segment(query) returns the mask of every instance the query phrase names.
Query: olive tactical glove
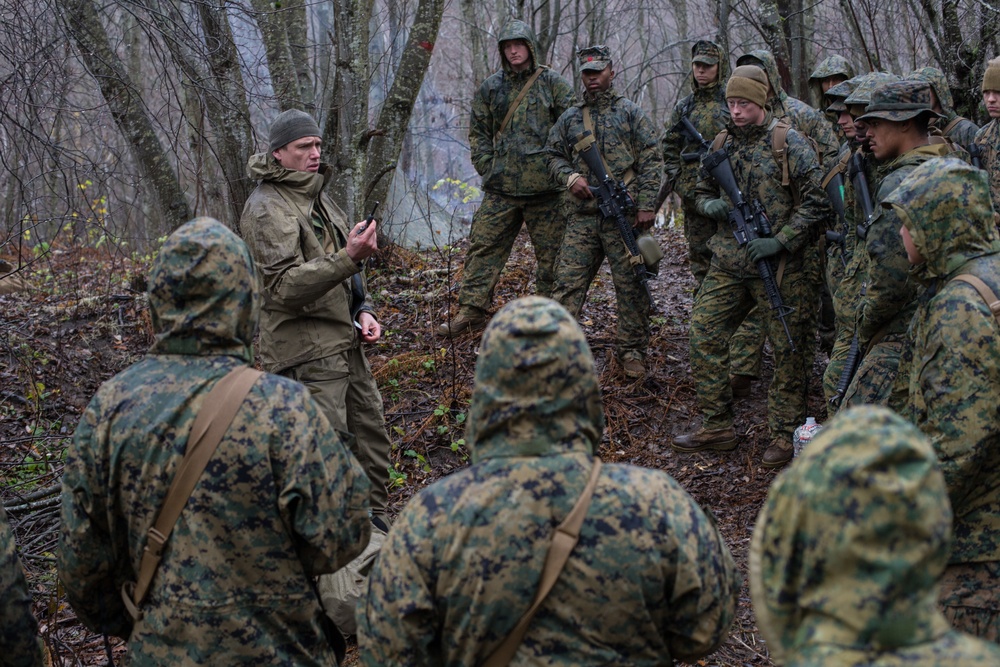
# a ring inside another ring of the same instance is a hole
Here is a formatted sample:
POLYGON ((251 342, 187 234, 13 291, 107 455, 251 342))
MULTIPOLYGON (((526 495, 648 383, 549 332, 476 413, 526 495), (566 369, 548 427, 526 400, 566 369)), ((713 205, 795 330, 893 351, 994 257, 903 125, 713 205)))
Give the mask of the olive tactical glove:
POLYGON ((720 222, 723 222, 727 220, 730 207, 723 199, 712 199, 705 202, 702 207, 702 213, 707 217, 720 222))
POLYGON ((773 256, 781 252, 785 248, 778 239, 772 238, 758 238, 750 241, 747 245, 747 251, 751 260, 755 263, 773 256))

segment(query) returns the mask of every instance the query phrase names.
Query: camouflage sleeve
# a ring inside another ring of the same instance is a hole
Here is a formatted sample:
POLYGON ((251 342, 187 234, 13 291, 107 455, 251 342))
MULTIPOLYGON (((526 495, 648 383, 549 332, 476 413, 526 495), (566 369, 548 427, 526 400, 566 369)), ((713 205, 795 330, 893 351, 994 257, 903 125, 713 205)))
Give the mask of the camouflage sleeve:
POLYGON ((927 414, 918 426, 933 442, 944 474, 952 504, 957 515, 984 491, 978 485, 982 471, 994 470, 996 465, 997 413, 998 395, 996 374, 985 369, 996 369, 996 326, 992 315, 974 288, 963 283, 950 283, 936 296, 927 309, 929 319, 922 329, 925 333, 917 358, 918 386, 927 414))
POLYGON ((548 156, 548 167, 553 180, 560 185, 565 186, 570 175, 576 171, 573 162, 573 149, 574 141, 565 136, 574 117, 577 113, 576 107, 572 107, 562 114, 550 130, 546 146, 546 152, 548 156))
POLYGON ((828 173, 837 163, 840 150, 840 143, 831 125, 821 113, 817 112, 813 120, 813 125, 810 129, 809 134, 816 142, 820 155, 820 163, 823 174, 828 173))
POLYGON ((793 209, 789 221, 775 231, 774 237, 779 239, 788 251, 793 254, 800 252, 807 246, 816 243, 821 230, 829 219, 834 215, 828 198, 821 185, 822 173, 818 159, 809 141, 795 130, 789 130, 787 137, 786 158, 788 162, 790 179, 799 196, 798 206, 793 209))
POLYGON ((660 148, 664 166, 663 171, 666 179, 672 188, 680 173, 683 165, 681 154, 683 147, 683 140, 677 132, 673 132, 672 128, 680 121, 682 104, 680 101, 672 110, 669 120, 665 123, 663 132, 660 139, 660 148))
POLYGON ((713 518, 701 508, 674 480, 670 478, 670 487, 657 497, 665 505, 658 510, 669 519, 671 525, 663 527, 662 535, 673 535, 679 551, 671 562, 672 572, 666 573, 667 579, 674 584, 669 606, 670 611, 663 630, 668 638, 671 656, 676 660, 693 661, 714 651, 725 641, 734 618, 738 595, 742 585, 742 578, 713 518))
POLYGON ((14 537, 12 533, 2 504, 0 504, 0 645, 3 649, 3 654, 0 658, 0 664, 28 667, 42 666, 44 662, 40 641, 37 635, 38 627, 31 608, 32 602, 20 561, 17 555, 14 537))
POLYGON ((111 513, 102 490, 109 488, 108 469, 94 458, 94 453, 108 449, 107 435, 98 405, 100 391, 85 411, 81 418, 66 456, 62 486, 61 521, 58 560, 59 577, 65 589, 67 598, 81 622, 94 632, 127 638, 131 634, 132 622, 121 599, 120 586, 126 580, 134 578, 127 542, 112 540, 112 527, 108 522, 111 513))
POLYGON ((262 276, 263 283, 272 298, 286 309, 305 309, 359 271, 360 267, 341 249, 334 253, 306 261, 300 246, 300 221, 296 212, 287 207, 278 205, 273 199, 266 203, 252 197, 248 202, 241 218, 244 239, 262 276))
POLYGON ((360 664, 372 667, 395 666, 415 666, 436 664, 441 649, 435 649, 442 620, 438 615, 432 589, 435 584, 431 565, 434 561, 434 530, 431 520, 434 513, 420 510, 425 493, 413 499, 394 524, 369 575, 364 608, 357 613, 360 664))
POLYGON ((495 119, 491 103, 491 80, 489 77, 480 87, 473 99, 470 120, 469 139, 472 164, 480 176, 486 178, 493 158, 493 141, 494 135, 501 119, 495 119))
POLYGON ((348 448, 343 438, 354 438, 346 433, 340 438, 302 385, 274 376, 267 376, 269 384, 260 388, 272 412, 270 419, 259 422, 275 428, 281 426, 281 436, 272 438, 271 460, 274 471, 278 510, 296 545, 299 557, 307 574, 314 576, 338 570, 362 552, 370 537, 369 502, 370 483, 360 464, 348 448))
POLYGON ((576 103, 576 97, 575 92, 571 84, 563 77, 552 72, 552 93, 553 105, 551 111, 551 119, 553 123, 566 111, 576 103))
POLYGON ((636 175, 636 201, 637 209, 641 211, 653 211, 659 189, 663 168, 663 162, 655 127, 649 116, 637 105, 632 123, 633 129, 633 148, 636 158, 633 168, 636 175))

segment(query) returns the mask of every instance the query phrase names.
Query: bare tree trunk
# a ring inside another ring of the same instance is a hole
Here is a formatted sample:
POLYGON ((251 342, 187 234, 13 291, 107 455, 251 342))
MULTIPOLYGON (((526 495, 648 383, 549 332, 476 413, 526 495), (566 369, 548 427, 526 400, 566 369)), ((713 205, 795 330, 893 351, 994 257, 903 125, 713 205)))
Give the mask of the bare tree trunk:
POLYGON ((190 218, 190 208, 167 153, 157 137, 138 90, 122 68, 119 59, 110 46, 100 18, 92 0, 65 0, 61 5, 63 22, 68 33, 74 41, 86 66, 95 78, 119 129, 128 140, 137 163, 152 187, 164 217, 172 230, 190 218))
POLYGON ((464 20, 464 31, 469 41, 470 46, 473 83, 476 89, 491 73, 489 64, 490 48, 495 52, 495 43, 488 43, 488 34, 480 27, 480 22, 477 17, 477 11, 480 6, 479 0, 461 0, 461 9, 464 20))
MULTIPOLYGON (((251 0, 252 6, 256 12, 256 20, 261 33, 266 52, 268 69, 280 110, 305 107, 306 102, 303 98, 299 84, 296 66, 289 43, 288 24, 284 16, 285 9, 276 10, 271 0, 251 0)), ((305 41, 305 33, 300 37, 305 41)))

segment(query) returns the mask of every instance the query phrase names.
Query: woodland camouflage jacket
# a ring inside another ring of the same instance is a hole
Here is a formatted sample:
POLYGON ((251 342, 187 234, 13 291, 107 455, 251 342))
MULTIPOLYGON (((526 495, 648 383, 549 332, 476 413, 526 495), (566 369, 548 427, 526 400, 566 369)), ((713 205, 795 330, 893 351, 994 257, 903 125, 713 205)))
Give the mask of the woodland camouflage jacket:
POLYGON ((96 632, 128 637, 130 665, 254 664, 334 665, 335 658, 320 628, 321 609, 308 577, 335 571, 361 552, 369 538, 368 481, 362 469, 317 408, 304 385, 270 374, 258 378, 201 476, 175 526, 143 607, 144 617, 133 626, 119 593, 123 582, 135 580, 148 534, 184 453, 193 423, 214 383, 236 367, 248 364, 258 305, 257 281, 246 246, 218 221, 199 217, 176 230, 161 248, 150 275, 150 307, 156 340, 147 357, 103 384, 83 414, 67 454, 63 484, 59 572, 68 599, 82 622, 96 632))

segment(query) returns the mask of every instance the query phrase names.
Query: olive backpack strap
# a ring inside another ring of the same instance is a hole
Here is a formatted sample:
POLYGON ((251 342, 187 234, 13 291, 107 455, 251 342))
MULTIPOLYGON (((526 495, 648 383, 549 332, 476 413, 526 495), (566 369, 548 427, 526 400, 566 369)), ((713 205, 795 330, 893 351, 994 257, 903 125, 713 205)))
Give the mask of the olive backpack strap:
POLYGON ((600 459, 596 458, 587 484, 578 500, 566 518, 557 528, 547 554, 540 582, 533 603, 506 638, 483 663, 483 667, 506 667, 514 656, 534 616, 555 584, 579 538, 580 528, 589 508, 593 493, 596 487, 602 463, 600 459))
POLYGON ((971 274, 961 274, 948 281, 961 281, 971 285, 976 289, 992 313, 998 325, 1000 325, 1000 302, 993 291, 979 278, 971 274))
POLYGON ((520 92, 508 109, 507 113, 504 118, 499 128, 494 136, 494 145, 503 132, 511 119, 514 113, 525 97, 532 86, 544 70, 546 66, 539 66, 523 86, 520 92))
POLYGON ((263 373, 248 366, 239 366, 217 382, 207 396, 190 432, 184 456, 170 486, 153 526, 148 530, 147 541, 141 560, 137 581, 123 584, 121 594, 127 609, 135 621, 143 618, 140 609, 154 577, 170 534, 200 477, 254 383, 263 373))

